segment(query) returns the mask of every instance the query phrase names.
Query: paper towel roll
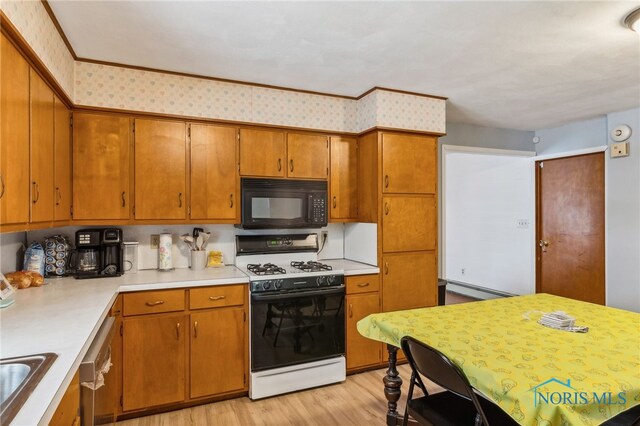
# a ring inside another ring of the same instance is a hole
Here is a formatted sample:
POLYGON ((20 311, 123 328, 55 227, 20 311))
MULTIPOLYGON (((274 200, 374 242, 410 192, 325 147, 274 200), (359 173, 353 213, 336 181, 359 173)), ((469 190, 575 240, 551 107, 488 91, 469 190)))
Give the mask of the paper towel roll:
POLYGON ((158 270, 173 270, 172 259, 172 234, 168 233, 164 233, 160 234, 159 241, 159 247, 158 270))

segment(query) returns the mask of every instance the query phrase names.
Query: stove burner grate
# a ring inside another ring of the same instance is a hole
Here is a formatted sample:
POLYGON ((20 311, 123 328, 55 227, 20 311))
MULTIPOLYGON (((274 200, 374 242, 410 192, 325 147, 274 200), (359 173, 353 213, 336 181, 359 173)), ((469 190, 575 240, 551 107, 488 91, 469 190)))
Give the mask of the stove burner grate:
POLYGON ((311 272, 328 271, 333 270, 331 266, 324 264, 320 262, 312 261, 305 262, 299 261, 293 261, 289 264, 295 268, 301 270, 305 272, 311 272))
POLYGON ((270 263, 264 264, 248 264, 247 269, 251 272, 257 275, 274 275, 285 274, 286 270, 274 264, 270 263))

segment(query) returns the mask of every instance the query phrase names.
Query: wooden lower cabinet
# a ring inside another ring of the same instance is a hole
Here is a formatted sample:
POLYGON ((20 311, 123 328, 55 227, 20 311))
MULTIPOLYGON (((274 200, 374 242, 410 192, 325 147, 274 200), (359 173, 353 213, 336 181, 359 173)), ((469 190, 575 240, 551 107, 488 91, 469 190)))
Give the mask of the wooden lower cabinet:
POLYGON ((80 388, 79 373, 76 372, 51 419, 49 425, 54 426, 80 426, 80 388))
POLYGON ((158 290, 123 294, 122 314, 122 413, 137 415, 156 408, 163 410, 190 403, 195 400, 241 393, 247 391, 248 341, 248 332, 246 319, 248 292, 246 284, 239 284, 188 289, 158 290), (139 309, 139 305, 166 306, 174 311, 155 312, 139 309), (206 304, 205 299, 214 301, 206 304))
POLYGON ((372 292, 349 295, 346 298, 347 309, 346 332, 346 362, 347 370, 351 370, 371 365, 375 365, 381 363, 381 357, 382 345, 380 342, 361 336, 356 327, 358 321, 367 316, 374 313, 380 312, 380 298, 378 292, 372 292))
POLYGON ((123 326, 123 411, 139 410, 160 405, 182 402, 185 398, 185 380, 186 360, 185 329, 186 315, 181 314, 164 314, 124 318, 123 326))
POLYGON ((437 305, 437 267, 435 251, 426 251, 424 252, 414 252, 383 255, 382 274, 382 311, 385 312, 418 308, 433 306, 437 305))
POLYGON ((235 391, 243 391, 246 380, 244 317, 244 306, 239 307, 219 308, 191 314, 191 349, 190 382, 190 398, 196 398, 235 391))

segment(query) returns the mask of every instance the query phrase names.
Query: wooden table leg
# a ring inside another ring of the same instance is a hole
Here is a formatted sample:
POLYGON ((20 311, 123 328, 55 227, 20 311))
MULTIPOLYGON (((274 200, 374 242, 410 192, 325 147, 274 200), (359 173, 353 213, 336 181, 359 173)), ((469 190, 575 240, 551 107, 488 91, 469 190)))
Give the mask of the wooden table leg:
POLYGON ((401 386, 403 382, 396 368, 398 348, 387 343, 387 348, 389 356, 389 367, 383 380, 385 397, 388 401, 387 422, 387 426, 394 426, 398 424, 398 420, 402 421, 402 416, 399 416, 397 410, 397 401, 399 400, 401 393, 401 386))

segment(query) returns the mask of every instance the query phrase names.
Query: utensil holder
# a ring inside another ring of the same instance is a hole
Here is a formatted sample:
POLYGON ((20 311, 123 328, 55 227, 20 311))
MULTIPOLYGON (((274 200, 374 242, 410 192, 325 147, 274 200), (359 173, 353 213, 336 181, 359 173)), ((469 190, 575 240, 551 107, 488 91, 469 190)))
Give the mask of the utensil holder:
POLYGON ((191 251, 191 269, 194 270, 201 270, 205 269, 207 258, 207 256, 206 251, 202 250, 198 251, 191 251))

